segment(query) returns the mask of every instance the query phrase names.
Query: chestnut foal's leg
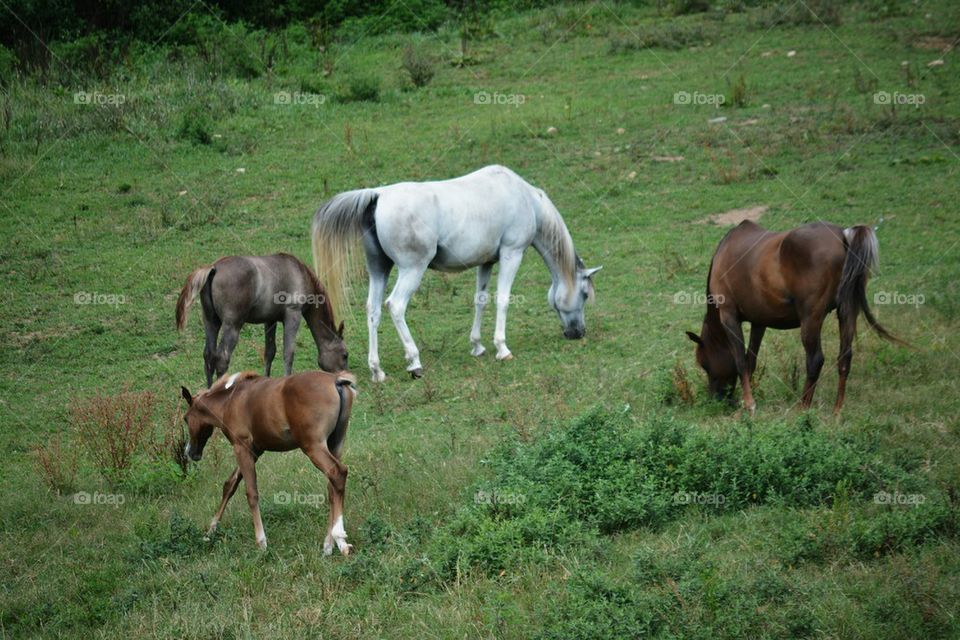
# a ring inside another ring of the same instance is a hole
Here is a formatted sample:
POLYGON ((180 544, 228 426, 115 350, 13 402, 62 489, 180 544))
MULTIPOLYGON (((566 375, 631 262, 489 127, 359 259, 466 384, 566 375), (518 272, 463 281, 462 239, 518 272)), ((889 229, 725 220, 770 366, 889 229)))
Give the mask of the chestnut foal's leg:
POLYGON ((328 556, 332 553, 334 542, 343 555, 348 555, 354 547, 346 542, 346 535, 343 519, 343 508, 348 470, 328 448, 326 443, 319 443, 303 450, 318 469, 324 473, 328 479, 328 493, 330 500, 330 509, 327 534, 324 543, 324 554, 328 556))
POLYGON ((225 482, 223 486, 223 492, 222 501, 218 510, 212 520, 208 529, 207 536, 212 535, 217 528, 218 524, 224 513, 228 502, 237 490, 241 477, 239 466, 237 466, 225 482))
POLYGON ((243 445, 235 445, 234 450, 238 463, 240 473, 244 481, 248 503, 251 511, 257 544, 262 549, 266 549, 267 545, 266 537, 262 522, 259 506, 259 498, 256 477, 255 465, 258 455, 243 445))
POLYGON ((802 408, 808 408, 811 404, 815 389, 824 361, 821 343, 821 333, 824 313, 819 309, 801 318, 801 341, 806 352, 807 360, 807 377, 800 404, 802 408))
POLYGON ((721 309, 720 314, 721 321, 728 335, 732 352, 742 389, 744 407, 752 414, 755 410, 756 404, 753 398, 750 382, 750 374, 745 353, 745 346, 741 324, 735 313, 721 309))

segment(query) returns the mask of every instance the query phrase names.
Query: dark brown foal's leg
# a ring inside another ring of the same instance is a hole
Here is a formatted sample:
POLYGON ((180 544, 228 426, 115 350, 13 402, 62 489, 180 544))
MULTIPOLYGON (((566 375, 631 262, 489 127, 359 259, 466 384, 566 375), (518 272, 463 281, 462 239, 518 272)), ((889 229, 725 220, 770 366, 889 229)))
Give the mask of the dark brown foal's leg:
POLYGON ((267 545, 266 537, 262 522, 259 506, 259 498, 256 477, 255 465, 257 457, 252 451, 242 445, 235 445, 234 450, 238 463, 238 467, 244 482, 248 503, 252 516, 257 544, 262 549, 266 549, 267 545))
POLYGON ((264 352, 265 376, 270 377, 271 366, 276 354, 276 332, 277 322, 270 322, 265 325, 265 348, 264 352))
POLYGON ((212 385, 214 374, 216 370, 217 354, 217 340, 221 325, 219 319, 207 317, 205 312, 204 319, 205 342, 204 353, 204 362, 206 379, 208 388, 212 385))
POLYGON ((318 469, 324 473, 328 479, 328 494, 330 498, 330 510, 327 534, 324 543, 324 554, 330 556, 335 542, 342 555, 348 555, 354 547, 346 542, 346 535, 343 518, 343 507, 345 495, 345 488, 348 470, 328 449, 326 443, 322 443, 303 449, 306 454, 318 469))
POLYGON ((856 316, 850 318, 841 316, 838 309, 838 315, 840 339, 840 346, 838 360, 838 389, 836 401, 834 409, 834 415, 839 413, 844 402, 845 396, 845 390, 847 379, 851 366, 853 354, 852 349, 856 331, 856 316))
POLYGON ((812 401, 816 386, 824 361, 821 343, 821 333, 824 314, 819 309, 815 313, 809 314, 801 319, 801 341, 805 350, 807 359, 807 377, 800 404, 804 408, 808 408, 812 401))
POLYGON ((756 404, 753 398, 748 367, 745 352, 745 344, 741 325, 735 314, 721 309, 720 314, 721 321, 729 337, 730 346, 739 378, 741 383, 744 407, 752 414, 755 410, 756 404))
POLYGON ((285 375, 291 375, 293 368, 294 354, 296 338, 297 333, 302 316, 300 310, 288 310, 283 320, 284 354, 285 375))
POLYGON ((748 375, 751 379, 756 369, 758 353, 766 328, 765 326, 755 323, 751 323, 750 339, 749 348, 746 357, 748 371, 748 375))
POLYGON ((212 535, 216 529, 229 501, 237 490, 241 477, 239 466, 237 466, 225 482, 223 486, 223 492, 222 501, 218 510, 212 520, 208 529, 207 535, 212 535))
POLYGON ((226 324, 223 328, 220 344, 217 351, 216 358, 216 374, 218 378, 227 372, 232 354, 238 342, 240 332, 242 325, 234 325, 226 324))

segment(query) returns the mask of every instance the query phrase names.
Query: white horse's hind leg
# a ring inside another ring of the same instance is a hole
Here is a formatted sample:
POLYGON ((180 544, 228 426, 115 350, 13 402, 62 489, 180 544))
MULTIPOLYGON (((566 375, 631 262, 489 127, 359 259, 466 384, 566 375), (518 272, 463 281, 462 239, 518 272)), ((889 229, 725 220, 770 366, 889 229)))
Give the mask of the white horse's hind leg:
POLYGON ((488 300, 487 288, 491 276, 493 264, 490 263, 479 266, 477 273, 477 285, 475 299, 475 317, 472 329, 470 335, 470 340, 473 346, 471 354, 475 356, 480 356, 485 353, 485 349, 481 343, 481 324, 483 312, 488 300))
POLYGON ((421 267, 407 267, 399 269, 397 282, 386 302, 386 306, 394 322, 397 331, 404 347, 405 357, 408 363, 407 370, 415 377, 421 377, 422 371, 418 349, 413 339, 405 320, 405 312, 410 299, 419 286, 422 277, 426 269, 425 265, 421 267))
POLYGON ((523 255, 523 249, 518 250, 501 251, 497 287, 497 313, 494 337, 494 343, 497 350, 496 359, 501 360, 512 359, 512 354, 506 345, 505 335, 507 311, 510 301, 511 287, 521 263, 523 255))
POLYGON ((380 366, 378 347, 378 329, 381 317, 381 307, 388 276, 388 272, 375 268, 368 264, 369 278, 369 287, 366 311, 367 317, 369 340, 368 363, 372 376, 372 382, 383 382, 386 376, 380 366))

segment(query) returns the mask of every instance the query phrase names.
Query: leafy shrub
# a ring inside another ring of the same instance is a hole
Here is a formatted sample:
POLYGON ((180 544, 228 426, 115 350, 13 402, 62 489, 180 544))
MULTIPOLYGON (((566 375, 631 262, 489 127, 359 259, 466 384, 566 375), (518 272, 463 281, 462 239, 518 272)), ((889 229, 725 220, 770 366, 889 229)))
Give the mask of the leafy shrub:
POLYGON ((418 50, 409 44, 404 50, 402 56, 402 65, 408 74, 411 80, 416 87, 422 87, 427 85, 431 81, 435 74, 435 65, 432 59, 427 55, 418 50))
POLYGON ((610 37, 609 52, 615 54, 652 48, 661 48, 671 50, 676 50, 697 45, 708 45, 715 41, 715 34, 706 30, 702 24, 687 24, 668 22, 669 23, 645 26, 628 32, 615 34, 610 37))
POLYGON ((99 392, 89 399, 76 401, 72 409, 72 422, 79 444, 102 476, 111 484, 117 484, 128 474, 136 452, 141 448, 144 436, 151 427, 155 400, 154 394, 148 391, 140 392, 125 391, 115 395, 109 395, 99 392))
POLYGON ((764 29, 768 29, 776 26, 837 26, 842 22, 842 16, 843 0, 807 0, 803 2, 778 2, 762 10, 758 15, 756 27, 764 29))
POLYGON ((338 94, 338 99, 342 102, 376 102, 380 100, 381 86, 380 80, 378 76, 359 73, 350 76, 345 87, 344 86, 338 94))
POLYGON ((210 145, 213 139, 212 132, 212 125, 205 111, 200 108, 194 107, 186 109, 182 113, 176 135, 178 139, 201 145, 210 145))
POLYGON ((706 12, 710 10, 711 6, 710 0, 672 0, 671 10, 674 15, 685 15, 706 12))
POLYGON ((744 74, 740 74, 736 82, 731 87, 729 96, 723 104, 740 108, 746 107, 749 101, 749 94, 744 74))

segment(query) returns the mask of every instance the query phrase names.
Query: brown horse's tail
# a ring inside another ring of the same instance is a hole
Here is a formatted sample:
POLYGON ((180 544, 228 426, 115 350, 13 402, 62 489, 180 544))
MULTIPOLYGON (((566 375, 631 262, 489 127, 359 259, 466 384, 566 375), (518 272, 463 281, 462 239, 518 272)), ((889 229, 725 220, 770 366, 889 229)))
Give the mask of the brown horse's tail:
POLYGON ((186 323, 186 320, 189 309, 193 302, 215 270, 213 265, 199 268, 194 271, 188 276, 178 299, 176 307, 176 323, 178 331, 182 331, 186 323))
POLYGON ((374 214, 378 199, 378 192, 374 189, 362 189, 338 194, 321 206, 314 216, 312 227, 312 247, 315 269, 320 280, 326 285, 328 298, 335 309, 343 309, 351 280, 359 270, 354 266, 353 249, 364 230, 365 216, 374 214))
POLYGON ((889 341, 901 344, 907 344, 888 332, 874 317, 868 305, 866 294, 867 281, 870 273, 876 269, 879 263, 879 250, 877 237, 873 229, 867 226, 860 225, 844 229, 843 233, 847 246, 847 252, 837 293, 837 301, 838 315, 842 318, 855 319, 858 313, 862 312, 868 323, 881 337, 889 341))

